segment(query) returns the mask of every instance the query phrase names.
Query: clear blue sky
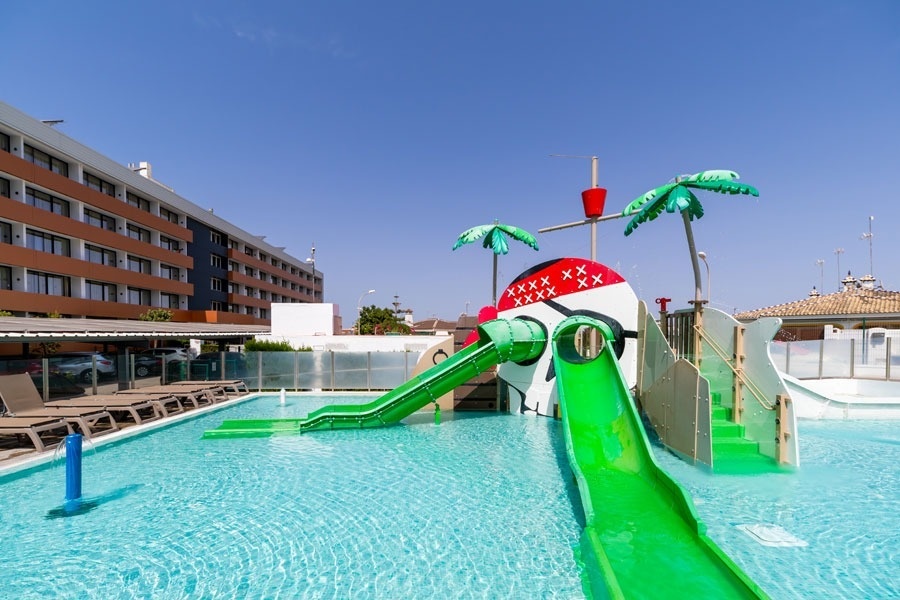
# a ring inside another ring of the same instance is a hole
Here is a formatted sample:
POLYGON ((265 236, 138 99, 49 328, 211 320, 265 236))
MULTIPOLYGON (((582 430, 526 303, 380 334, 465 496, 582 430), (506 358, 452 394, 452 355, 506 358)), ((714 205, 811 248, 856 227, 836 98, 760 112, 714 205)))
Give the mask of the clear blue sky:
MULTIPOLYGON (((120 163, 151 161, 155 177, 187 198, 303 260, 315 241, 319 266, 327 275, 326 301, 338 303, 347 325, 353 321, 360 293, 376 289, 363 303, 389 307, 394 295, 420 319, 474 313, 491 299, 491 253, 475 244, 450 252, 459 232, 498 219, 537 234, 540 252, 516 243, 499 261, 501 289, 520 272, 543 260, 589 254, 588 227, 538 235, 538 229, 582 219, 580 192, 590 184, 590 160, 551 158, 549 154, 598 155, 600 184, 608 189, 607 212, 619 211, 637 196, 681 173, 728 167, 760 190, 760 198, 702 194, 706 215, 693 225, 698 249, 706 251, 712 273, 711 304, 731 313, 801 299, 815 286, 837 291, 839 246, 841 271, 860 276, 870 271, 868 242, 859 238, 873 220, 874 276, 889 289, 900 290, 900 206, 894 189, 900 158, 900 2, 819 0, 472 2, 158 0, 144 3, 12 0, 1 8, 3 100, 38 119, 65 119, 59 130, 120 163)), ((694 295, 690 263, 680 216, 667 214, 624 238, 625 220, 599 224, 599 260, 620 271, 654 310, 653 298, 667 295, 680 308, 694 295)))

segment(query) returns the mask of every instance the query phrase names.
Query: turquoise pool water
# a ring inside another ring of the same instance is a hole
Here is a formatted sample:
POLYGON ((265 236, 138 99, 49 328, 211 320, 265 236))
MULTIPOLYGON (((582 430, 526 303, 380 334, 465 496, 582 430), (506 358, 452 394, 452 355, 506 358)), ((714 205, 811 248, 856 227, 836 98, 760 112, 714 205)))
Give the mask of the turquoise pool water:
POLYGON ((312 435, 246 440, 200 440, 201 433, 228 418, 305 414, 322 400, 288 398, 289 407, 280 408, 277 397, 263 397, 85 454, 84 496, 101 503, 91 512, 67 518, 46 518, 63 503, 65 469, 60 466, 1 481, 0 516, 4 550, 0 556, 0 597, 17 598, 577 598, 583 595, 572 551, 580 532, 560 458, 564 452, 559 424, 547 419, 523 419, 513 415, 459 418, 435 426, 433 421, 376 430, 323 432, 312 435))
POLYGON ((900 424, 896 421, 799 421, 801 468, 795 472, 752 476, 711 475, 691 467, 663 450, 656 450, 659 463, 682 484, 693 497, 698 513, 708 526, 709 535, 774 598, 900 599, 900 424), (775 525, 808 545, 794 547, 763 546, 736 526, 746 524, 775 525))
MULTIPOLYGON (((324 432, 304 436, 239 440, 199 440, 202 431, 218 426, 222 419, 261 416, 301 416, 332 398, 290 396, 283 408, 277 396, 267 396, 208 414, 85 454, 84 494, 99 505, 88 513, 64 518, 47 518, 63 503, 64 468, 56 466, 0 479, 0 521, 5 549, 0 560, 0 597, 21 598, 583 598, 573 551, 580 533, 578 500, 567 465, 559 421, 509 415, 460 415, 437 426, 427 420, 379 430, 324 432)), ((707 475, 657 448, 659 462, 689 489, 712 537, 774 598, 900 598, 896 577, 900 539, 898 468, 900 445, 896 422, 802 422, 801 431, 802 469, 796 473, 747 477, 707 475), (760 545, 735 526, 762 523, 776 525, 808 543, 806 547, 769 547, 760 545)))

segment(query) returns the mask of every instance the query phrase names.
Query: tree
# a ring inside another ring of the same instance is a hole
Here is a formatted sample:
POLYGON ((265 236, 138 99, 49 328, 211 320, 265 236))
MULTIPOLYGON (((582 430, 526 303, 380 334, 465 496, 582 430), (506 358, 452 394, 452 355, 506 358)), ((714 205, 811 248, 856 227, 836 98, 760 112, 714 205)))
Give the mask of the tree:
POLYGON ((143 321, 166 322, 171 321, 173 317, 172 311, 164 308, 152 308, 138 316, 138 319, 143 321))
POLYGON ((704 215, 703 207, 691 189, 697 189, 721 193, 759 196, 758 191, 752 186, 736 182, 739 176, 736 172, 728 170, 709 170, 690 175, 681 175, 664 185, 647 192, 627 205, 623 211, 622 216, 635 215, 625 228, 625 236, 629 235, 642 223, 656 219, 664 210, 669 213, 681 212, 693 268, 695 287, 695 307, 702 303, 702 295, 699 263, 690 222, 695 218, 700 219, 704 215))
POLYGON ((497 258, 499 254, 507 254, 509 250, 509 245, 506 238, 507 235, 531 247, 537 251, 538 247, 535 237, 523 229, 514 226, 501 224, 495 219, 493 224, 477 226, 462 232, 451 250, 455 250, 463 245, 473 242, 483 237, 482 247, 491 248, 493 252, 493 271, 492 306, 496 306, 497 300, 497 258))
POLYGON ((374 305, 362 307, 356 326, 358 334, 364 335, 394 333, 407 334, 411 331, 409 326, 398 318, 396 314, 389 308, 379 308, 374 305))

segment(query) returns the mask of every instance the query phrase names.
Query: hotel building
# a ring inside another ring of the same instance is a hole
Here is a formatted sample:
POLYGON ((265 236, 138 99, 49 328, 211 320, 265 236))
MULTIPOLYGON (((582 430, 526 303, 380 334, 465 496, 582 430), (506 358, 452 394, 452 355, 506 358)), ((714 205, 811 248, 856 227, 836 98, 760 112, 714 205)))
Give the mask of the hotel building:
POLYGON ((324 286, 323 275, 312 263, 295 258, 174 193, 171 189, 153 180, 149 163, 122 166, 61 133, 52 126, 0 102, 0 308, 19 316, 42 316, 53 312, 68 317, 133 319, 153 308, 171 309, 174 321, 245 324, 270 324, 272 303, 322 302, 324 286))

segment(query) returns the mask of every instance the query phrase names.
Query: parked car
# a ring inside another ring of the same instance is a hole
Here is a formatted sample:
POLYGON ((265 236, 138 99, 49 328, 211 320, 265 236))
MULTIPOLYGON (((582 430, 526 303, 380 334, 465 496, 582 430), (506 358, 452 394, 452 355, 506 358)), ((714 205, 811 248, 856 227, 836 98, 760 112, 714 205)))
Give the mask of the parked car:
POLYGON ((165 347, 161 348, 153 348, 142 351, 135 356, 145 356, 158 357, 162 359, 167 363, 174 361, 186 361, 189 357, 189 352, 187 349, 178 347, 165 347))
POLYGON ((160 356, 156 356, 140 353, 134 356, 134 369, 135 377, 147 377, 153 375, 159 375, 162 371, 162 366, 163 358, 160 356))
POLYGON ((96 356, 96 366, 98 379, 115 377, 117 373, 116 361, 112 358, 99 352, 73 352, 56 354, 50 357, 50 367, 51 371, 78 381, 88 383, 92 382, 92 373, 94 358, 96 356))

